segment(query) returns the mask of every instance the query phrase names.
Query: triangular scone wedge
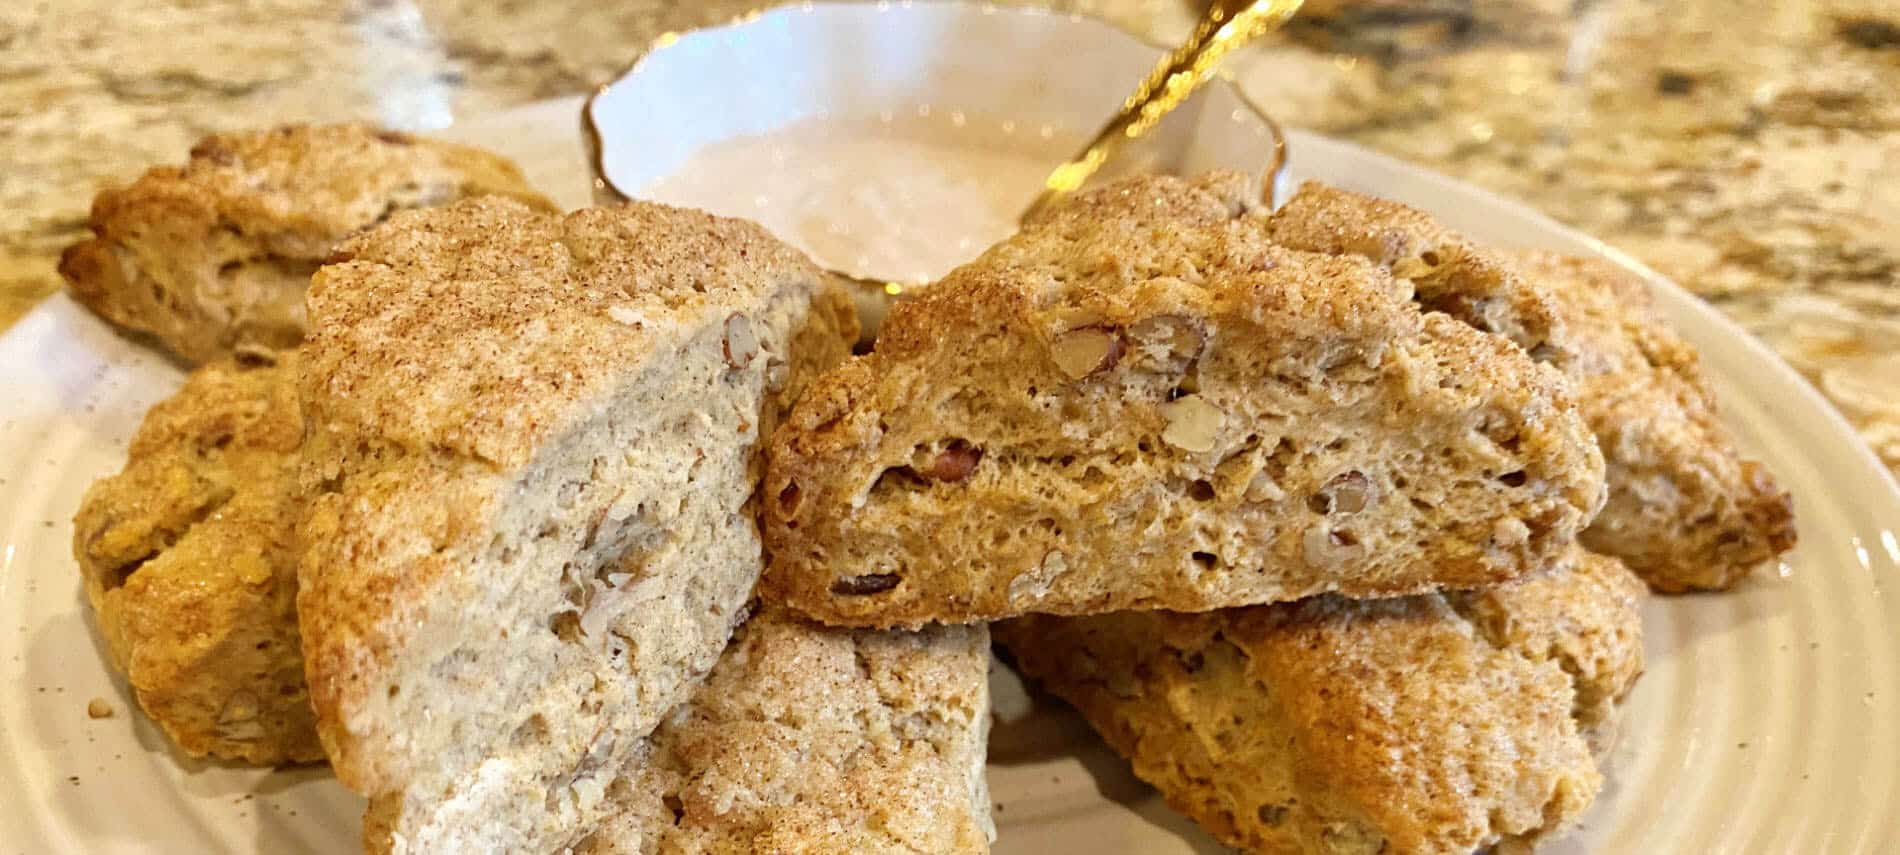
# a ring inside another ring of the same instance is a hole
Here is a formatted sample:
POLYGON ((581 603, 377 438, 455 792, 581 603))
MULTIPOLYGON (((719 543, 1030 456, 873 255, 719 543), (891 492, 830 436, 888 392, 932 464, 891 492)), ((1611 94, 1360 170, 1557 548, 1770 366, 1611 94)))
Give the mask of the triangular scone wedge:
POLYGON ((1361 598, 1491 584, 1543 568, 1560 555, 1603 502, 1602 461, 1562 378, 1503 339, 1418 308, 1391 275, 1364 260, 1295 252, 1273 245, 1234 187, 1239 176, 1139 179, 1080 196, 890 313, 875 349, 817 381, 774 438, 763 502, 770 555, 767 591, 826 623, 875 627, 986 620, 1033 612, 1079 614, 1134 608, 1202 610, 1337 592, 1361 598))
POLYGON ((302 481, 313 494, 304 528, 298 603, 309 682, 324 746, 342 783, 378 802, 392 852, 551 852, 603 818, 603 788, 714 663, 751 597, 763 560, 750 502, 761 466, 754 451, 805 370, 841 358, 856 331, 847 296, 824 288, 812 263, 752 224, 646 203, 553 216, 492 198, 403 215, 352 242, 313 279, 299 387, 307 426, 302 481))
POLYGON ((124 471, 93 483, 74 519, 74 551, 110 660, 126 677, 142 709, 185 753, 269 765, 323 760, 303 673, 295 610, 297 555, 294 543, 300 497, 295 462, 303 431, 294 383, 295 351, 262 352, 211 363, 192 372, 178 392, 150 408, 133 437, 124 471))
POLYGON ((994 836, 985 777, 985 753, 990 718, 988 697, 989 635, 982 625, 931 627, 919 632, 853 630, 822 627, 770 607, 747 623, 691 700, 674 711, 652 736, 647 750, 606 792, 616 812, 576 850, 587 855, 657 855, 661 853, 892 853, 984 853, 994 836))
POLYGON ((1602 512, 1580 538, 1588 548, 1621 558, 1659 592, 1725 589, 1794 546, 1797 538, 1791 498, 1762 463, 1743 456, 1718 416, 1715 394, 1701 374, 1698 354, 1658 318, 1647 285, 1607 261, 1528 251, 1514 256, 1525 276, 1553 296, 1569 325, 1572 359, 1562 365, 1575 379, 1580 407, 1598 437, 1605 456, 1610 494, 1602 512))
POLYGON ((1597 763, 1613 736, 1616 705, 1641 670, 1640 583, 1618 561, 1577 551, 1559 568, 1482 592, 1359 602, 1328 596, 1294 603, 1196 614, 1137 612, 1078 618, 1034 616, 998 624, 994 630, 1024 673, 1067 701, 1174 806, 1227 844, 1249 852, 1468 853, 1504 844, 1529 844, 1564 832, 1591 805, 1603 782, 1597 763))
POLYGON ((1606 459, 1610 499, 1583 539, 1589 548, 1621 558, 1655 590, 1724 589, 1794 545, 1796 539, 1790 499, 1761 464, 1743 458, 1716 416, 1715 396, 1701 376, 1696 352, 1666 327, 1655 312, 1646 286, 1607 262, 1543 253, 1510 253, 1481 248, 1414 208, 1318 184, 1307 184, 1270 218, 1274 240, 1293 248, 1368 258, 1416 282, 1421 303, 1485 330, 1507 336, 1540 361, 1553 365, 1571 377, 1579 406, 1599 440, 1606 459))
POLYGON ((74 298, 115 325, 150 336, 182 359, 193 363, 296 346, 305 332, 304 294, 315 269, 347 238, 375 225, 395 211, 443 205, 465 198, 500 194, 551 212, 559 208, 528 185, 518 166, 502 156, 472 147, 354 123, 326 125, 296 125, 209 135, 193 146, 183 166, 155 166, 129 185, 105 189, 94 198, 87 224, 93 236, 64 249, 58 267, 74 298))

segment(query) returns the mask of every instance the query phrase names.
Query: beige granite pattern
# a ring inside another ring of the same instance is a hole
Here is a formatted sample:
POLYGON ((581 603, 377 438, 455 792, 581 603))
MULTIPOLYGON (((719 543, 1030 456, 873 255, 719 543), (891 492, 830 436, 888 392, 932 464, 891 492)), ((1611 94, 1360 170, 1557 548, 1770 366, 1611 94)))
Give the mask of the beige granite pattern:
MULTIPOLYGON (((1632 253, 1707 298, 1771 344, 1839 405, 1889 464, 1900 468, 1900 5, 1892 0, 1368 0, 1310 0, 1300 21, 1233 64, 1244 85, 1284 121, 1337 135, 1515 196, 1632 253)), ((0 328, 58 287, 52 258, 81 232, 89 196, 104 183, 128 180, 149 163, 180 159, 193 140, 213 130, 286 121, 366 118, 425 131, 469 114, 586 89, 610 76, 652 36, 727 18, 757 4, 751 0, 196 0, 12 0, 0 4, 0 328)), ((1151 36, 1178 37, 1193 13, 1187 0, 1054 0, 1065 8, 1104 15, 1151 36)))

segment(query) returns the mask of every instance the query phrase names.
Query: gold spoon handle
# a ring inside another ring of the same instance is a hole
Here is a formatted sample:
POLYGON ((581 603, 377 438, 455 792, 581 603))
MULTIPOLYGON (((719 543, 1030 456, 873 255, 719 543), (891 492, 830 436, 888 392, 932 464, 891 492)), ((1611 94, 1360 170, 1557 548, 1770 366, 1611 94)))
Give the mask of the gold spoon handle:
POLYGON ((1301 7, 1303 0, 1213 0, 1191 36, 1179 47, 1162 59, 1112 118, 1077 156, 1056 168, 1045 181, 1045 189, 1023 214, 1026 219, 1085 184, 1123 143, 1142 137, 1210 78, 1225 55, 1282 25, 1301 7))

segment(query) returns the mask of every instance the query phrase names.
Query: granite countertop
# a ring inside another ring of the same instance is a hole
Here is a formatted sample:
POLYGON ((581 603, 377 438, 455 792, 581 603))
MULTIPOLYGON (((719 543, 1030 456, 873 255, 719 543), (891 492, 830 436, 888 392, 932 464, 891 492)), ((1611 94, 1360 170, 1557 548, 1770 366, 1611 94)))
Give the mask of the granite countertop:
MULTIPOLYGON (((1233 69, 1252 94, 1285 122, 1352 140, 1513 196, 1626 250, 1705 297, 1768 342, 1836 402, 1889 465, 1900 469, 1900 9, 1890 0, 1796 0, 1768 5, 1737 0, 1310 0, 1296 25, 1235 60, 1233 69)), ((424 130, 479 112, 586 89, 614 75, 636 46, 661 33, 730 18, 758 0, 540 0, 204 0, 17 0, 0 6, 0 329, 59 287, 52 259, 82 232, 89 198, 103 184, 128 180, 149 164, 179 160, 195 139, 214 130, 287 121, 362 118, 424 130)), ((1187 0, 1068 0, 1062 8, 1100 14, 1151 36, 1178 37, 1191 19, 1187 0)))

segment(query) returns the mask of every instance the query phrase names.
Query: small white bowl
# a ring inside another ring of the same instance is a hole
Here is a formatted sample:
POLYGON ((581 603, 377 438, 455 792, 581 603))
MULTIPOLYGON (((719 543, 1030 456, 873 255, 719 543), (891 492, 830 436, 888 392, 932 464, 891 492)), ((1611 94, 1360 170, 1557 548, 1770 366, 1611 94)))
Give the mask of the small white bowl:
MULTIPOLYGON (((600 89, 582 110, 599 199, 659 198, 759 220, 830 267, 873 278, 918 279, 913 270, 861 270, 863 260, 774 219, 737 178, 692 160, 696 154, 732 140, 756 140, 764 156, 769 135, 816 124, 856 127, 897 117, 954 116, 968 150, 986 150, 1011 142, 998 137, 999 125, 1023 136, 1040 133, 1048 166, 1034 178, 1010 174, 1026 203, 1045 174, 1102 125, 1167 50, 1093 17, 975 3, 806 3, 750 14, 728 25, 660 38, 618 79, 600 89)), ((1279 130, 1230 81, 1218 77, 1144 139, 1117 156, 1101 178, 1132 172, 1198 173, 1217 167, 1265 174, 1270 188, 1284 158, 1279 130)), ((890 169, 792 162, 785 169, 825 169, 833 182, 890 182, 890 169)), ((967 259, 1000 234, 983 234, 958 261, 967 259)), ((925 278, 946 272, 940 263, 925 278)), ((864 234, 872 242, 887 235, 864 234)))

